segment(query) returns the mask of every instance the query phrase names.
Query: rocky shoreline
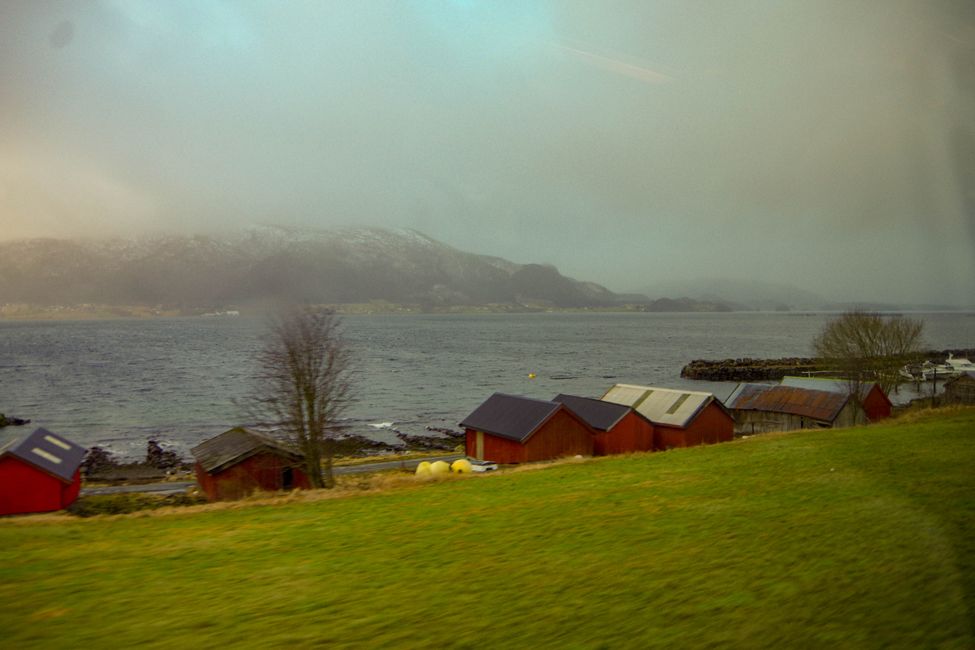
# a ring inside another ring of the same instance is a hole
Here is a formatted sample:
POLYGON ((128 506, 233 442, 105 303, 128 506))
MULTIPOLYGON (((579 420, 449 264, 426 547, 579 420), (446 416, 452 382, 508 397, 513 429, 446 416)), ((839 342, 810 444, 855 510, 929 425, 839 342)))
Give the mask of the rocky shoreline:
POLYGON ((688 379, 714 381, 747 381, 776 380, 791 375, 799 375, 829 371, 820 360, 806 357, 792 357, 775 359, 759 359, 747 358, 716 360, 693 360, 682 368, 680 377, 688 379))
MULTIPOLYGON (((831 368, 820 359, 805 357, 786 357, 788 358, 765 359, 746 358, 715 360, 693 360, 682 368, 680 376, 687 379, 713 381, 745 382, 750 381, 778 380, 786 376, 800 376, 808 374, 826 374, 831 372, 831 368)), ((923 357, 934 363, 944 363, 950 353, 953 357, 975 358, 975 349, 953 349, 939 351, 931 350, 924 353, 923 357)))

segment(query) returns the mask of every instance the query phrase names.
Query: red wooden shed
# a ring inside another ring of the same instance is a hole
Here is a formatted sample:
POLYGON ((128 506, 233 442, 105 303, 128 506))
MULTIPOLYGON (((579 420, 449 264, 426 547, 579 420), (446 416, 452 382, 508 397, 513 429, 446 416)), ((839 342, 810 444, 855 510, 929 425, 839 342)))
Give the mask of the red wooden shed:
POLYGON ((0 515, 56 511, 67 508, 77 499, 80 489, 80 466, 85 454, 85 449, 43 428, 39 428, 27 435, 15 435, 7 437, 0 443, 0 515))
MULTIPOLYGON (((867 383, 861 387, 864 395, 861 405, 868 420, 872 422, 890 417, 892 410, 892 402, 877 383, 867 383)), ((780 384, 786 386, 824 391, 840 394, 850 394, 850 383, 842 379, 815 377, 797 377, 787 376, 782 379, 780 384)))
POLYGON ((728 410, 710 393, 625 384, 617 384, 607 391, 601 400, 631 407, 651 422, 654 427, 655 446, 659 449, 667 449, 730 441, 734 436, 734 419, 728 410))
POLYGON ((237 426, 194 447, 191 452, 196 460, 195 469, 198 484, 210 500, 231 500, 241 498, 257 490, 274 491, 298 488, 309 489, 311 485, 303 469, 304 456, 283 442, 268 435, 237 426))
POLYGON ((595 431, 593 455, 598 456, 655 450, 655 434, 653 424, 648 420, 630 407, 585 397, 560 394, 553 401, 564 404, 587 423, 595 431))
POLYGON ((496 392, 460 423, 466 432, 466 454, 473 458, 507 464, 547 460, 568 456, 593 454, 595 432, 577 415, 561 403, 503 394, 496 392))

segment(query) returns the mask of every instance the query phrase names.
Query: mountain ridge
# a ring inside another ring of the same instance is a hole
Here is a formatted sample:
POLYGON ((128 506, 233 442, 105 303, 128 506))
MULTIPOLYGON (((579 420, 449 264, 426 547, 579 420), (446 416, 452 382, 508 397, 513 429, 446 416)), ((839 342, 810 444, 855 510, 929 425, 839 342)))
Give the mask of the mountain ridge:
POLYGON ((161 235, 128 239, 36 239, 0 242, 0 255, 7 262, 0 270, 0 303, 165 305, 186 308, 215 308, 266 301, 295 301, 328 304, 346 304, 379 301, 417 305, 428 308, 498 304, 531 308, 590 308, 619 306, 624 299, 600 284, 567 278, 551 265, 514 263, 502 258, 463 252, 417 231, 362 227, 327 230, 292 229, 275 226, 252 226, 225 236, 201 235, 161 235))

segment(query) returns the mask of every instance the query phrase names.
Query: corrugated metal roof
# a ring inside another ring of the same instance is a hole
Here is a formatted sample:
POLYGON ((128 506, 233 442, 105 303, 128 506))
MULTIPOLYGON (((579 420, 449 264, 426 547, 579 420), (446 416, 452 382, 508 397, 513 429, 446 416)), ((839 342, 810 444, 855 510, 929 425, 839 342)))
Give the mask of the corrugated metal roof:
POLYGON ((631 409, 626 406, 591 398, 561 394, 555 397, 553 401, 564 404, 591 427, 601 431, 610 431, 631 409))
MULTIPOLYGON (((847 380, 834 378, 804 377, 787 376, 781 379, 781 385, 814 390, 823 390, 845 395, 849 395, 851 386, 847 380)), ((865 401, 874 392, 890 403, 890 399, 876 382, 865 382, 862 386, 863 390, 862 394, 865 401)))
POLYGON ((43 428, 38 428, 26 436, 22 434, 7 439, 0 451, 0 456, 9 455, 17 458, 67 483, 71 482, 83 459, 86 449, 43 428))
POLYGON ((735 408, 734 404, 743 397, 749 397, 772 388, 775 384, 751 383, 739 383, 736 387, 724 402, 727 408, 735 408))
POLYGON ((601 400, 631 407, 653 423, 685 428, 703 408, 715 400, 714 394, 704 392, 679 390, 645 386, 623 384, 617 384, 607 391, 601 400))
MULTIPOLYGON (((729 398, 728 407, 738 410, 754 410, 793 414, 827 422, 834 421, 849 400, 849 395, 825 391, 778 385, 770 386, 763 390, 742 390, 733 402, 729 398)), ((755 387, 764 385, 748 384, 747 386, 755 387)))
MULTIPOLYGON (((780 385, 815 390, 819 390, 837 393, 849 394, 849 383, 841 379, 786 376, 781 379, 780 385)), ((869 387, 873 384, 867 384, 869 387)))
POLYGON ((288 457, 297 462, 304 458, 301 453, 286 443, 266 434, 241 427, 236 427, 207 440, 192 448, 191 453, 204 470, 209 473, 220 471, 231 465, 244 460, 262 451, 268 451, 288 457))
POLYGON ((461 427, 469 428, 519 442, 524 442, 543 424, 560 409, 565 407, 560 403, 499 393, 495 393, 478 407, 460 423, 461 427))

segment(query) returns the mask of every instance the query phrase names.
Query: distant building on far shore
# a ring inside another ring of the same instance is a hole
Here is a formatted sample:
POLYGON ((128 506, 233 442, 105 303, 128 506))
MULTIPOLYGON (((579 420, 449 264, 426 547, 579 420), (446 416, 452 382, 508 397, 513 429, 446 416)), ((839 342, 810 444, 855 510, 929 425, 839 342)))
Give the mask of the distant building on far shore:
POLYGON ((304 456, 283 442, 268 435, 241 427, 236 427, 205 441, 193 448, 191 452, 196 460, 195 469, 198 484, 210 500, 230 500, 242 498, 258 490, 267 491, 291 490, 297 488, 307 489, 312 486, 303 469, 304 456))
POLYGON ((61 510, 70 506, 78 497, 81 482, 80 468, 86 449, 43 428, 39 428, 28 434, 0 434, 0 515, 46 512, 61 510))

